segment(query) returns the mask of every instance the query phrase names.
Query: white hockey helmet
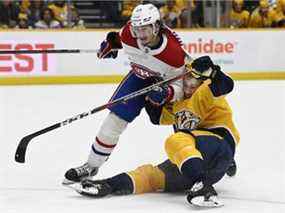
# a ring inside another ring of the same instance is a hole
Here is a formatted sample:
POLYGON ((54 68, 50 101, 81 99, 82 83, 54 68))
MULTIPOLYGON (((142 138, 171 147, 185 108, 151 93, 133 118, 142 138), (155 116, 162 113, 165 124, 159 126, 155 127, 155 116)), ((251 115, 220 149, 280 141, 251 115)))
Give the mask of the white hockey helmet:
POLYGON ((131 24, 133 28, 148 25, 152 25, 153 27, 153 31, 155 35, 158 34, 160 26, 157 27, 157 23, 160 23, 161 19, 159 10, 152 4, 141 4, 137 6, 136 6, 133 11, 130 20, 131 20, 131 24))

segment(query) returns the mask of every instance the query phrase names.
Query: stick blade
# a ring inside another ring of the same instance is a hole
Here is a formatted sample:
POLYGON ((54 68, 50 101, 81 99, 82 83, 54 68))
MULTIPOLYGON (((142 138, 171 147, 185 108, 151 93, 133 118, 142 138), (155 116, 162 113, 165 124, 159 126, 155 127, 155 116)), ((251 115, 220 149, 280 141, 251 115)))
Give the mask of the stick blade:
POLYGON ((25 160, 26 152, 28 144, 32 138, 29 136, 25 136, 27 137, 22 138, 19 144, 18 145, 15 155, 15 161, 19 163, 25 163, 25 160))
POLYGON ((27 150, 28 145, 32 139, 38 136, 46 133, 62 126, 62 122, 60 122, 48 127, 33 133, 24 137, 23 137, 18 145, 15 155, 15 161, 21 163, 25 163, 26 150, 27 150))

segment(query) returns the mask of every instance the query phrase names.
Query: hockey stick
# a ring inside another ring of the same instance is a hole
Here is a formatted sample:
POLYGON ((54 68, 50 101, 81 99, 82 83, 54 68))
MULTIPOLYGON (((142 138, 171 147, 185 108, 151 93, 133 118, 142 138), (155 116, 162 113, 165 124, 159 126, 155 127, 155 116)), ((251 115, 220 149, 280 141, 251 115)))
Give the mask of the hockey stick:
POLYGON ((98 112, 107 108, 115 105, 119 103, 125 102, 136 97, 140 96, 149 92, 155 88, 172 82, 182 78, 184 76, 191 72, 192 71, 187 71, 174 77, 170 78, 149 86, 140 90, 136 91, 132 93, 117 99, 95 108, 87 112, 84 112, 75 116, 62 121, 38 131, 23 137, 18 145, 15 156, 15 161, 20 163, 24 163, 26 154, 27 147, 30 141, 34 138, 40 135, 44 134, 53 130, 69 124, 77 120, 79 120, 97 112, 98 112))
MULTIPOLYGON (((2 50, 0 51, 0 55, 3 54, 57 54, 74 53, 97 53, 101 50, 97 49, 47 49, 43 50, 2 50)), ((116 48, 109 50, 111 51, 117 51, 120 49, 114 49, 116 48)))
POLYGON ((2 50, 0 51, 0 55, 3 54, 45 54, 50 53, 48 54, 55 53, 98 53, 99 50, 97 49, 47 49, 43 50, 2 50))

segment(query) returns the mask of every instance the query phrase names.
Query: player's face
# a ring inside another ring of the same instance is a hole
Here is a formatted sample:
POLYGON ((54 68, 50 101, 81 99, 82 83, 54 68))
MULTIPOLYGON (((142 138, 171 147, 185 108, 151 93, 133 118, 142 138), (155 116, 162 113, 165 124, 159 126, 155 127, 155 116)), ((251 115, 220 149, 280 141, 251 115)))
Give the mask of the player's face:
POLYGON ((133 27, 133 30, 137 38, 141 41, 142 45, 146 46, 152 42, 154 40, 155 36, 153 32, 153 28, 152 25, 148 25, 144 26, 138 27, 133 27))
POLYGON ((186 76, 183 79, 183 87, 184 97, 186 98, 190 98, 193 94, 199 87, 203 82, 203 80, 195 78, 190 74, 186 76))

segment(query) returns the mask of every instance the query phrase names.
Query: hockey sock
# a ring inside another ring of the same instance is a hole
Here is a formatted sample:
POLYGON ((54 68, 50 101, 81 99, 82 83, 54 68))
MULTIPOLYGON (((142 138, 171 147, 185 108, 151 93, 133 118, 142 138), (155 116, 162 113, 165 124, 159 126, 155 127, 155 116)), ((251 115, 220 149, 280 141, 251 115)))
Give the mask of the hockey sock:
POLYGON ((128 122, 120 118, 116 115, 113 113, 109 113, 109 114, 103 123, 96 138, 95 143, 93 143, 91 149, 88 160, 88 164, 93 167, 100 167, 108 158, 115 147, 118 141, 120 136, 125 129, 126 129, 128 122))
POLYGON ((193 183, 197 182, 198 181, 202 181, 204 176, 203 160, 199 158, 191 158, 182 163, 181 170, 182 174, 189 178, 193 183))

